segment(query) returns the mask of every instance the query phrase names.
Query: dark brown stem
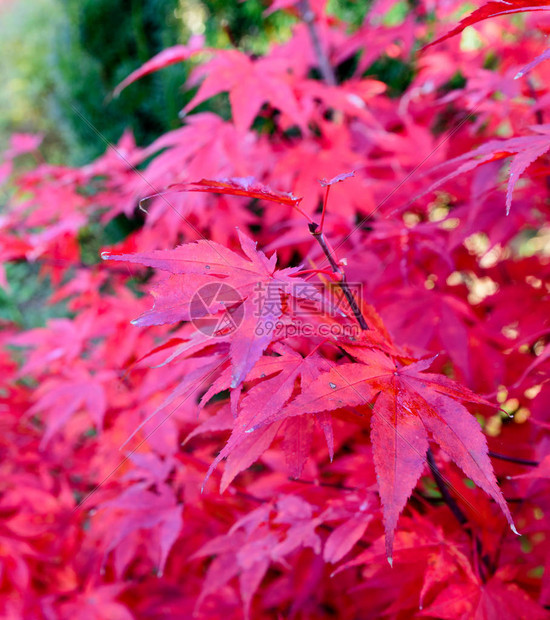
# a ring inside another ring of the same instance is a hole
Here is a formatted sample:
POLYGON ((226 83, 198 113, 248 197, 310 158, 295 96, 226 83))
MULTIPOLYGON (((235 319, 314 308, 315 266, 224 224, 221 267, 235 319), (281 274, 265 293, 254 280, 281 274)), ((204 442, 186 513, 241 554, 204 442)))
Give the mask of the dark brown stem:
POLYGON ((290 482, 303 484, 322 487, 348 491, 353 492, 357 492, 360 490, 356 488, 337 483, 330 483, 313 480, 308 480, 289 478, 290 482))
POLYGON ((334 273, 338 274, 339 278, 339 285, 348 302, 351 309, 362 330, 368 330, 369 327, 354 296, 353 295, 346 280, 345 273, 340 266, 335 260, 333 255, 328 245, 323 233, 319 231, 317 224, 309 224, 309 229, 311 233, 321 246, 322 250, 334 273))
POLYGON ((467 522, 467 518, 459 507, 450 493, 445 483, 444 479, 437 466, 431 449, 428 449, 427 455, 427 459, 430 469, 431 470, 437 486, 441 494, 443 499, 457 520, 461 525, 465 525, 467 522))
POLYGON ((334 71, 323 48, 315 22, 315 14, 311 8, 309 0, 301 0, 298 5, 301 16, 307 26, 309 33, 314 53, 317 59, 319 69, 324 81, 334 87, 337 83, 334 71))
MULTIPOLYGON (((450 493, 443 477, 437 466, 431 449, 427 450, 427 460, 431 471, 443 500, 455 517, 461 526, 466 526, 468 519, 457 504, 450 493)), ((487 578, 486 570, 490 573, 495 571, 488 556, 483 553, 483 548, 480 539, 474 533, 470 531, 477 557, 482 561, 477 563, 482 581, 485 582, 487 578)))
POLYGON ((514 463, 531 467, 536 467, 540 464, 537 461, 508 456, 500 454, 495 452, 489 451, 488 453, 490 457, 497 459, 514 463))

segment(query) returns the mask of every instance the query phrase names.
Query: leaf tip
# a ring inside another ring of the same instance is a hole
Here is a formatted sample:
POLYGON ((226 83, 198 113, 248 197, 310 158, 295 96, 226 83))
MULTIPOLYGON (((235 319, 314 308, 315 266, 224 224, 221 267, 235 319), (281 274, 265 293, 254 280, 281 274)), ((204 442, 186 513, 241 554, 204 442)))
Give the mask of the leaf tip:
POLYGON ((233 375, 231 381, 230 388, 233 389, 237 388, 241 382, 241 380, 239 376, 237 375, 233 375))

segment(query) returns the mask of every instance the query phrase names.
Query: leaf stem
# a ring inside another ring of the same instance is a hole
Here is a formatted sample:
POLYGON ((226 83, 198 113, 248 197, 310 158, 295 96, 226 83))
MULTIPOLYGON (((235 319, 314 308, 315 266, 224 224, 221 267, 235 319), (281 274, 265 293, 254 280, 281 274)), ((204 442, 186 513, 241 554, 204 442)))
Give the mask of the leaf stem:
POLYGON ((293 274, 290 275, 294 276, 301 277, 307 274, 308 275, 319 274, 323 274, 331 277, 334 278, 334 272, 328 270, 322 269, 309 269, 307 270, 302 270, 293 274))
POLYGON ((520 457, 514 457, 500 454, 495 452, 489 451, 488 455, 493 458, 518 464, 527 466, 532 467, 536 467, 540 464, 537 461, 519 458, 520 457))
POLYGON ((444 501, 447 505, 459 523, 464 526, 467 522, 467 518, 459 507, 450 493, 446 485, 443 477, 437 466, 431 449, 429 448, 427 452, 427 460, 435 481, 444 501))
POLYGON ((330 191, 331 185, 327 185, 324 200, 322 212, 321 221, 319 226, 319 230, 322 232, 323 231, 325 215, 327 206, 329 193, 330 191))

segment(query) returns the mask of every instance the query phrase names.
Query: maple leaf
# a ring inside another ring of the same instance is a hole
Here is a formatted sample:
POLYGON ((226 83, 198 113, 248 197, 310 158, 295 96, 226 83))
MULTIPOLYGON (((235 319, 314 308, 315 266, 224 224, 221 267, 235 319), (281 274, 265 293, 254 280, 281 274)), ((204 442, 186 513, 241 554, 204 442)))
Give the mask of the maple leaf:
POLYGON ((193 35, 187 45, 177 45, 163 50, 125 78, 124 80, 117 85, 113 92, 113 97, 118 97, 125 88, 142 77, 171 65, 187 60, 199 52, 204 51, 204 37, 193 35))
POLYGON ((248 178, 239 178, 219 179, 215 180, 209 179, 203 179, 199 181, 185 184, 172 184, 169 189, 184 191, 197 192, 216 193, 247 197, 265 200, 296 207, 303 198, 293 196, 291 193, 277 192, 257 182, 252 176, 248 178))
POLYGON ((489 580, 486 584, 453 584, 436 598, 434 602, 420 613, 421 616, 435 617, 452 620, 456 618, 471 618, 479 620, 497 616, 503 620, 514 620, 519 617, 526 617, 536 620, 546 620, 550 615, 530 598, 525 591, 513 583, 506 583, 497 575, 489 580))
POLYGON ((546 455, 537 467, 531 471, 527 473, 515 476, 514 479, 550 479, 550 455, 546 455))
POLYGON ((182 112, 186 113, 220 92, 228 91, 234 122, 239 131, 247 131, 264 103, 269 103, 275 108, 287 114, 305 132, 307 128, 304 114, 293 91, 293 76, 286 72, 288 62, 276 59, 264 58, 253 60, 247 55, 237 50, 218 50, 214 58, 193 71, 189 82, 193 85, 204 79, 193 99, 185 107, 182 112))
POLYGON ((151 556, 156 565, 159 575, 163 572, 170 550, 178 537, 182 526, 182 506, 177 503, 173 490, 165 484, 157 483, 157 492, 147 490, 147 483, 137 483, 127 489, 114 499, 100 503, 94 516, 94 525, 97 529, 98 538, 107 542, 104 551, 104 563, 109 554, 114 551, 117 575, 122 575, 131 556, 123 546, 135 547, 139 544, 138 533, 148 529, 152 544, 151 556))
POLYGON ((531 71, 536 67, 542 62, 550 58, 550 49, 548 49, 538 56, 532 61, 525 66, 519 71, 517 73, 514 77, 514 79, 519 79, 521 78, 531 71))
POLYGON ((205 598, 218 590, 238 574, 245 618, 249 618, 251 602, 254 594, 272 562, 284 562, 284 558, 300 547, 309 547, 318 553, 321 547, 321 540, 315 530, 321 521, 319 517, 313 518, 313 507, 306 501, 298 496, 290 495, 280 495, 274 504, 266 503, 237 521, 227 533, 210 541, 194 554, 193 558, 199 558, 211 555, 217 556, 209 567, 202 591, 197 603, 197 610, 202 605, 205 598))
POLYGON ((395 566, 391 567, 381 561, 385 555, 385 543, 383 538, 377 538, 366 550, 337 568, 334 575, 353 567, 364 565, 369 572, 371 588, 379 590, 384 583, 391 588, 389 593, 381 593, 380 600, 384 606, 384 615, 389 615, 397 610, 404 611, 410 606, 412 615, 423 611, 425 598, 432 598, 435 590, 445 592, 457 582, 462 586, 474 585, 479 588, 480 580, 473 570, 471 563, 465 552, 465 546, 449 539, 440 528, 421 514, 413 513, 412 517, 404 518, 403 528, 396 534, 395 547, 395 566), (404 579, 418 580, 412 589, 411 583, 403 583, 404 579), (400 584, 396 589, 392 588, 395 583, 400 584))
POLYGON ((126 605, 117 600, 125 588, 124 584, 114 584, 104 585, 94 588, 90 583, 82 593, 75 594, 73 598, 65 601, 61 600, 56 606, 56 611, 60 616, 65 618, 77 616, 83 620, 101 620, 107 617, 113 620, 134 620, 135 616, 131 612, 126 605))
MULTIPOLYGON (((277 415, 292 395, 298 378, 306 385, 317 378, 319 374, 328 368, 329 364, 317 354, 304 357, 285 346, 280 357, 262 358, 257 371, 262 368, 262 375, 274 374, 251 388, 243 399, 230 437, 225 445, 209 468, 206 480, 222 459, 227 459, 219 491, 224 491, 236 475, 254 463, 270 446, 281 426, 281 421, 264 426, 254 433, 248 432, 258 419, 270 418, 277 415)), ((286 420, 284 449, 292 476, 298 478, 301 472, 309 451, 313 429, 309 421, 286 420)), ((330 423, 321 413, 315 418, 325 435, 331 457, 333 453, 332 429, 330 423)))
POLYGON ((550 5, 547 0, 493 0, 480 7, 461 20, 459 24, 446 34, 438 38, 423 48, 424 50, 462 32, 466 27, 490 18, 523 12, 540 11, 550 11, 550 5))
POLYGON ((319 182, 322 187, 328 187, 334 184, 342 182, 349 178, 355 176, 355 171, 351 171, 349 172, 343 173, 332 178, 328 180, 326 179, 321 179, 319 182))
POLYGON ((69 419, 81 409, 87 410, 99 432, 103 425, 103 420, 107 407, 105 383, 112 381, 115 375, 112 371, 105 371, 97 373, 94 377, 90 377, 83 369, 76 368, 66 377, 52 378, 42 383, 36 393, 37 401, 29 410, 29 415, 46 412, 45 430, 40 447, 45 447, 69 419))
POLYGON ((7 159, 12 159, 20 155, 31 152, 36 151, 42 142, 44 136, 40 134, 13 133, 10 138, 10 147, 4 153, 4 157, 7 159))
POLYGON ((344 499, 333 500, 327 509, 320 515, 320 519, 327 523, 336 520, 343 521, 333 529, 325 542, 323 553, 325 561, 335 563, 342 559, 362 537, 367 527, 374 517, 373 513, 368 509, 372 507, 369 498, 352 492, 344 499))
POLYGON ((133 322, 139 326, 156 325, 215 317, 217 327, 225 320, 230 321, 232 317, 227 315, 226 307, 230 307, 233 317, 239 311, 238 323, 235 330, 224 334, 223 326, 213 334, 220 337, 219 341, 230 341, 230 354, 233 368, 231 388, 239 386, 275 336, 273 327, 283 314, 282 295, 289 294, 299 298, 311 298, 311 286, 301 290, 295 284, 306 284, 304 279, 292 277, 300 268, 276 269, 276 254, 269 259, 256 248, 256 244, 239 230, 238 235, 245 258, 214 242, 202 241, 180 246, 172 250, 163 250, 131 255, 103 253, 104 259, 132 262, 160 269, 175 274, 159 285, 152 293, 156 300, 154 307, 133 322), (262 291, 270 296, 268 305, 262 306, 260 297, 254 291, 262 291), (196 293, 208 285, 216 285, 205 293, 206 297, 197 300, 196 293), (230 278, 226 291, 220 288, 226 278, 230 278), (220 310, 226 312, 221 317, 220 310))
POLYGON ((314 412, 327 411, 374 402, 371 430, 374 460, 384 512, 387 556, 392 559, 393 536, 398 517, 424 469, 429 436, 433 439, 472 480, 496 501, 506 516, 511 528, 515 531, 511 515, 497 483, 488 454, 487 442, 478 423, 459 401, 462 400, 484 405, 491 404, 470 391, 442 376, 421 372, 431 364, 432 360, 425 360, 400 368, 382 353, 373 351, 360 354, 360 363, 348 363, 333 367, 329 372, 321 375, 276 416, 266 416, 262 423, 273 422, 283 417, 298 416, 314 412))
POLYGON ((520 177, 529 166, 537 159, 546 153, 550 148, 550 125, 540 125, 530 127, 537 135, 516 137, 505 140, 490 140, 474 150, 447 161, 431 171, 442 169, 451 168, 451 172, 434 183, 427 189, 413 198, 412 203, 424 195, 431 192, 446 182, 469 171, 474 169, 483 164, 513 156, 510 167, 508 185, 506 195, 506 215, 510 212, 513 191, 520 177))

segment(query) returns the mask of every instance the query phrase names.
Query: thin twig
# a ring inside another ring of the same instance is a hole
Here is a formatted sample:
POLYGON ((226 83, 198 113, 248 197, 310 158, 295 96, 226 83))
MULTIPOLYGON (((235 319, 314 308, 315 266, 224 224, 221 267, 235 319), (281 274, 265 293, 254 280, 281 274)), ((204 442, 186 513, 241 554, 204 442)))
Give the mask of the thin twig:
POLYGON ((319 229, 317 224, 313 223, 308 226, 311 233, 318 242, 322 249, 334 273, 338 274, 339 278, 338 283, 349 304, 352 311, 362 330, 368 330, 369 327, 355 298, 350 289, 345 277, 345 273, 340 266, 335 260, 333 254, 329 248, 323 233, 319 229))
POLYGON ((457 520, 461 525, 465 525, 467 522, 467 518, 457 504, 451 495, 437 466, 431 449, 428 449, 427 454, 427 459, 430 469, 431 470, 437 486, 441 494, 443 499, 457 520))
POLYGON ((353 487, 337 483, 333 483, 323 482, 316 480, 307 480, 296 478, 289 478, 290 483, 291 482, 309 485, 347 491, 354 492, 359 492, 360 489, 353 487))
POLYGON ((489 451, 488 453, 490 457, 497 459, 514 463, 531 467, 535 467, 539 466, 539 462, 533 460, 523 459, 518 457, 514 457, 500 454, 495 452, 489 451))
POLYGON ((327 55, 322 45, 321 40, 315 22, 315 15, 311 7, 309 0, 301 0, 298 5, 301 16, 308 29, 314 53, 317 59, 319 69, 324 81, 334 87, 337 83, 336 77, 327 55))
MULTIPOLYGON (((466 516, 455 501, 448 489, 444 479, 436 464, 432 451, 428 448, 427 455, 427 460, 431 471, 443 500, 455 517, 461 526, 467 526, 468 520, 466 516)), ((491 575, 494 571, 494 568, 488 555, 483 553, 483 547, 480 538, 468 528, 464 528, 470 532, 475 549, 475 553, 481 562, 476 562, 477 564, 480 576, 484 583, 487 579, 487 570, 491 575)))

